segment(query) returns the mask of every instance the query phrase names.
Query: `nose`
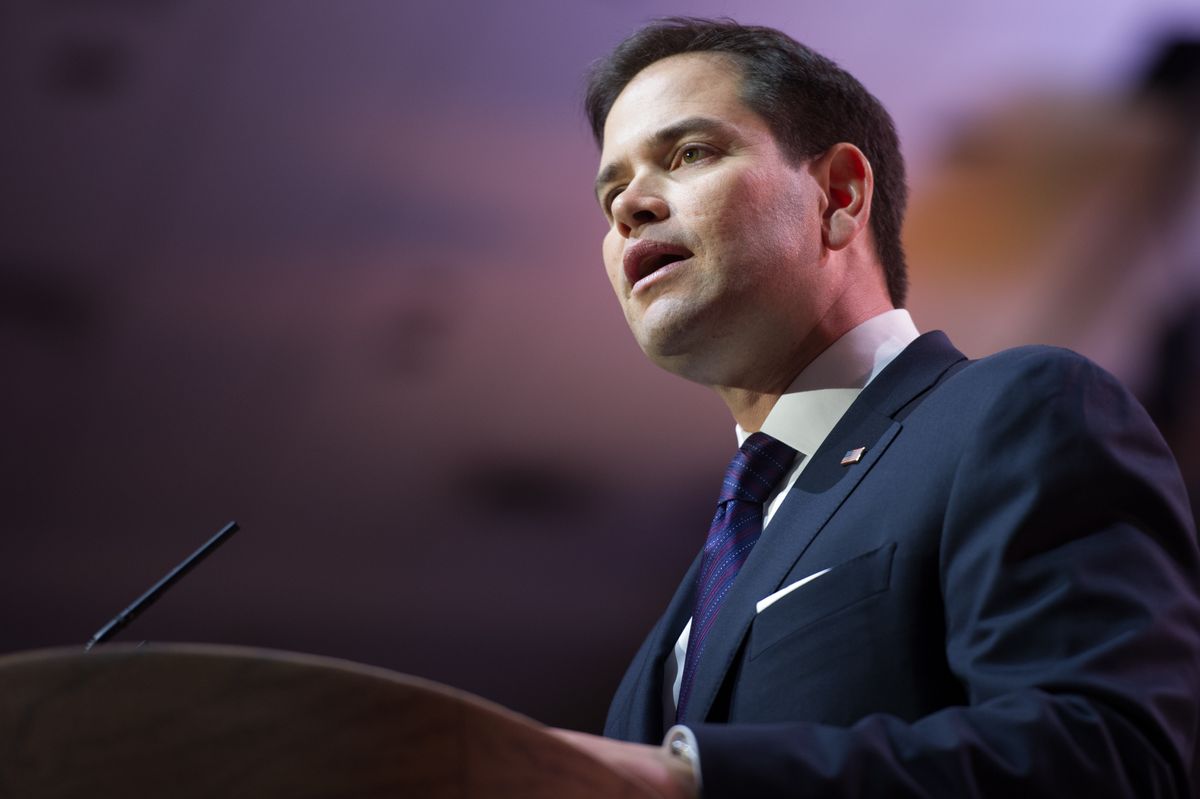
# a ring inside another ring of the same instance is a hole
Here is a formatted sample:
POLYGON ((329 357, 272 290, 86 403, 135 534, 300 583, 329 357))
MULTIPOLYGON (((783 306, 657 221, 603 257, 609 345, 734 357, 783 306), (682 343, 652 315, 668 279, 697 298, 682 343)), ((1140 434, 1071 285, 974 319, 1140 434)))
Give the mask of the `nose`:
POLYGON ((635 180, 621 192, 613 202, 611 210, 618 232, 623 238, 629 238, 645 225, 664 220, 670 216, 669 206, 659 191, 648 181, 635 180))

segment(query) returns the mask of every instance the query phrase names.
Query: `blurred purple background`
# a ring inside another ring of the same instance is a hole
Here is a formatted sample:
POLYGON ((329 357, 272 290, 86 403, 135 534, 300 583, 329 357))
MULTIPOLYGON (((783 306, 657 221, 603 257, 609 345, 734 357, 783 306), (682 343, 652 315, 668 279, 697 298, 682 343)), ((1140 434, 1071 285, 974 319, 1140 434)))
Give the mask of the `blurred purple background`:
POLYGON ((912 174, 912 311, 921 329, 944 327, 972 355, 1031 340, 1079 348, 1128 380, 1158 413, 1187 470, 1200 458, 1194 407, 1200 260, 1195 122, 1175 96, 1139 92, 1166 40, 1200 36, 1195 0, 868 4, 553 2, 316 2, 59 1, 0 5, 0 653, 82 641, 229 518, 245 529, 121 638, 226 642, 332 654, 448 682, 552 723, 596 730, 621 671, 703 539, 718 480, 734 444, 731 420, 713 395, 655 370, 633 345, 603 274, 598 247, 604 224, 589 192, 597 161, 579 106, 586 66, 645 20, 668 14, 720 15, 779 27, 841 62, 882 99, 896 117, 912 174))

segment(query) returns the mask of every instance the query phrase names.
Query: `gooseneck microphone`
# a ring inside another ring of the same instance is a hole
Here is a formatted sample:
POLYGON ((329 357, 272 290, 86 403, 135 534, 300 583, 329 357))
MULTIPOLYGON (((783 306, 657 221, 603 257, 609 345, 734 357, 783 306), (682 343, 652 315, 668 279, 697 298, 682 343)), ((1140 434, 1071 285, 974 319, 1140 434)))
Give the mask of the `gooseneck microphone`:
POLYGON ((83 651, 88 652, 96 645, 107 641, 131 622, 142 612, 153 604, 172 586, 240 529, 236 521, 231 521, 211 538, 131 604, 97 631, 85 646, 83 651))

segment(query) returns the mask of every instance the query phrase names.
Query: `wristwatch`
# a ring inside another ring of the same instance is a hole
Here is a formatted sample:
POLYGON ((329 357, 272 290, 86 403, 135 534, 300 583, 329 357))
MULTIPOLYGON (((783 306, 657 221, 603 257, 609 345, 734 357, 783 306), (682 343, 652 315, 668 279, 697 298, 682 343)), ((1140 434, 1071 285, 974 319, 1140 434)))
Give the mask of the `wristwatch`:
POLYGON ((697 787, 701 784, 699 756, 697 741, 691 729, 683 725, 674 725, 667 732, 663 742, 663 747, 670 757, 686 762, 690 767, 695 778, 697 787))

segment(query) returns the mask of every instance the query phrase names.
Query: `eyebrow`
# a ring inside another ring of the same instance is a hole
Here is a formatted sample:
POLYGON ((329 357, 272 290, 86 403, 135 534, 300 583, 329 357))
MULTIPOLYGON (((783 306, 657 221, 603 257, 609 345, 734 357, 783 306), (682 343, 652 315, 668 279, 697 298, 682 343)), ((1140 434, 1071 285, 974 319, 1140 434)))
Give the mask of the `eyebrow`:
MULTIPOLYGON (((714 118, 702 116, 693 116, 685 118, 660 129, 650 136, 648 142, 654 146, 660 146, 692 133, 721 134, 731 138, 737 130, 729 124, 714 118)), ((600 193, 605 186, 615 180, 621 172, 621 164, 613 162, 603 167, 598 174, 594 186, 594 193, 600 202, 600 193)))

